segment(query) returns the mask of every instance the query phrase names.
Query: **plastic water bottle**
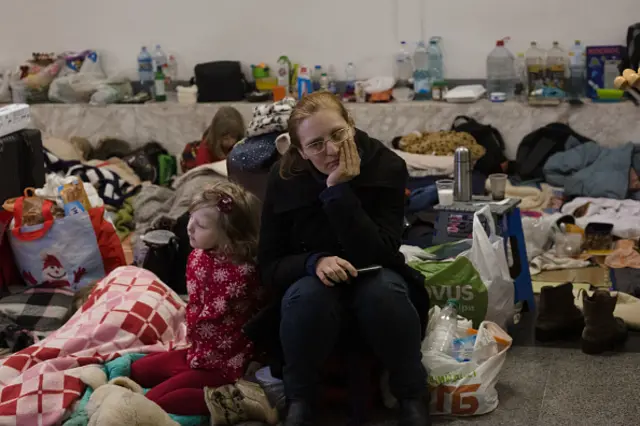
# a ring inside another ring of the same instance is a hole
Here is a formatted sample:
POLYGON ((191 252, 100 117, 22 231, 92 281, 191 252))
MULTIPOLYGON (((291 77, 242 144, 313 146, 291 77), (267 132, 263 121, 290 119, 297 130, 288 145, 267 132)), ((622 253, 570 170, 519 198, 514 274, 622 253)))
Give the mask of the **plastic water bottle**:
POLYGON ((428 53, 424 42, 420 41, 417 46, 414 52, 413 58, 414 74, 413 72, 414 82, 414 93, 422 95, 428 95, 431 89, 429 76, 428 59, 428 53))
POLYGON ((153 60, 146 47, 143 46, 138 56, 138 74, 140 82, 143 86, 148 86, 153 83, 154 77, 153 60))
POLYGON ((457 319, 458 301, 455 299, 449 299, 437 318, 433 327, 427 338, 427 350, 432 351, 439 352, 451 355, 453 349, 452 345, 453 341, 456 337, 457 325, 457 319))
POLYGON ((395 60, 395 65, 394 69, 395 73, 395 77, 397 82, 397 86, 404 87, 409 86, 409 82, 413 76, 413 67, 411 55, 408 50, 406 42, 402 40, 400 50, 397 54, 395 60))
POLYGON ((569 52, 570 80, 569 88, 568 92, 571 99, 579 99, 585 96, 586 84, 586 53, 585 49, 582 45, 580 40, 576 40, 574 45, 569 52))
POLYGON ((436 82, 444 81, 444 73, 443 54, 441 49, 439 45, 440 37, 432 37, 429 42, 429 46, 427 50, 429 76, 431 81, 431 85, 436 82))
POLYGON ((564 90, 567 70, 567 53, 560 47, 558 42, 554 40, 552 49, 547 52, 546 63, 546 69, 547 85, 564 90))
POLYGON ((166 73, 170 81, 174 82, 177 80, 178 74, 178 66, 177 61, 173 55, 170 55, 169 58, 168 62, 167 71, 166 73))
POLYGON ((517 55, 515 63, 516 75, 515 95, 520 101, 526 102, 528 98, 527 85, 527 79, 525 57, 525 53, 520 51, 517 55))
POLYGON ((504 40, 498 40, 494 49, 489 55, 487 59, 487 94, 490 95, 493 93, 504 93, 507 99, 513 98, 516 80, 515 63, 514 55, 504 46, 504 40))
POLYGON ((154 69, 157 69, 157 67, 161 67, 163 69, 163 73, 165 71, 168 63, 168 60, 166 55, 161 48, 162 47, 158 44, 155 49, 155 50, 153 54, 153 59, 155 63, 154 65, 154 69))
POLYGON ((355 82, 357 81, 355 65, 351 62, 349 62, 346 67, 345 71, 346 75, 346 81, 345 94, 349 95, 353 95, 355 92, 355 82))
POLYGON ((527 77, 527 88, 529 95, 534 91, 545 88, 545 60, 546 52, 538 47, 536 42, 532 41, 529 48, 525 54, 525 61, 527 77))
POLYGON ((321 65, 316 65, 314 69, 314 71, 311 78, 313 86, 313 90, 315 91, 319 91, 320 89, 320 80, 323 74, 322 67, 321 65))

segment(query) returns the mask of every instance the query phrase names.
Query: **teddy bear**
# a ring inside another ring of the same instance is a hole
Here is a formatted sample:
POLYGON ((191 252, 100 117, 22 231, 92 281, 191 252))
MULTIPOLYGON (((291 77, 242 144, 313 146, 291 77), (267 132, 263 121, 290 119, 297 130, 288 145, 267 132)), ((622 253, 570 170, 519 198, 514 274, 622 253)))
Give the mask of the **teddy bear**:
POLYGON ((167 413, 158 405, 144 396, 142 387, 128 377, 117 377, 108 382, 106 374, 101 368, 94 366, 86 366, 80 374, 80 379, 94 390, 85 408, 89 419, 88 426, 180 426, 177 422, 171 419, 167 413))

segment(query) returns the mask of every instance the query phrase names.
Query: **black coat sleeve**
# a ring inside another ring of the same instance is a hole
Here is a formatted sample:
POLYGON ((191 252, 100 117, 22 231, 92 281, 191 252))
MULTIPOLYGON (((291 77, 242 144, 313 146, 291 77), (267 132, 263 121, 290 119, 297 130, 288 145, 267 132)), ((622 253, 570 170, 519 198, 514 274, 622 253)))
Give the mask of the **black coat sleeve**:
POLYGON ((291 241, 291 224, 287 217, 286 213, 277 213, 274 208, 274 199, 278 190, 276 186, 277 177, 271 172, 269 179, 262 213, 258 255, 258 261, 262 283, 273 290, 282 292, 293 283, 306 275, 306 262, 311 253, 292 254, 291 241))
POLYGON ((392 172, 388 179, 389 185, 373 188, 364 188, 375 192, 376 205, 366 211, 357 195, 348 183, 342 184, 328 188, 321 194, 324 210, 328 216, 333 228, 338 234, 347 258, 355 267, 366 267, 374 264, 390 267, 398 263, 404 220, 405 198, 405 191, 408 175, 404 163, 392 172))

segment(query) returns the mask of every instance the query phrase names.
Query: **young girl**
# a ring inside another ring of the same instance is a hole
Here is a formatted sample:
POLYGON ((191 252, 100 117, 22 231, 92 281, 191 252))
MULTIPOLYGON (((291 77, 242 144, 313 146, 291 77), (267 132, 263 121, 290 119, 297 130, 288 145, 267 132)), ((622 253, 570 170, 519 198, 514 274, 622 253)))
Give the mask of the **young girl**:
POLYGON ((243 375, 245 367, 252 355, 252 345, 241 329, 258 310, 259 284, 255 263, 258 238, 260 206, 257 198, 236 184, 226 181, 222 181, 206 189, 195 197, 190 207, 191 216, 187 228, 191 245, 194 249, 189 256, 186 275, 189 298, 186 317, 187 323, 187 336, 191 346, 187 349, 149 355, 133 363, 131 369, 131 378, 144 387, 152 389, 145 395, 169 413, 187 415, 208 415, 203 389, 233 383, 243 375))
POLYGON ((214 116, 210 125, 204 134, 196 156, 196 165, 206 164, 226 159, 226 157, 236 143, 245 137, 245 125, 242 117, 239 111, 232 107, 226 106, 222 106, 214 116))

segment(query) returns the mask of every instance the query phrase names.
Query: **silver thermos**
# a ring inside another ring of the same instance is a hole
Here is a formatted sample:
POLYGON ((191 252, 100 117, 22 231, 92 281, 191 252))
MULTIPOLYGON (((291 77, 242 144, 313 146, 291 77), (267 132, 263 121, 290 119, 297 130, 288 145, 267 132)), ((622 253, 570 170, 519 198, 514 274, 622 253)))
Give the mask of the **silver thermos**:
POLYGON ((470 151, 465 147, 460 147, 455 150, 454 157, 454 200, 457 201, 466 202, 471 201, 472 197, 471 165, 471 160, 470 151))

